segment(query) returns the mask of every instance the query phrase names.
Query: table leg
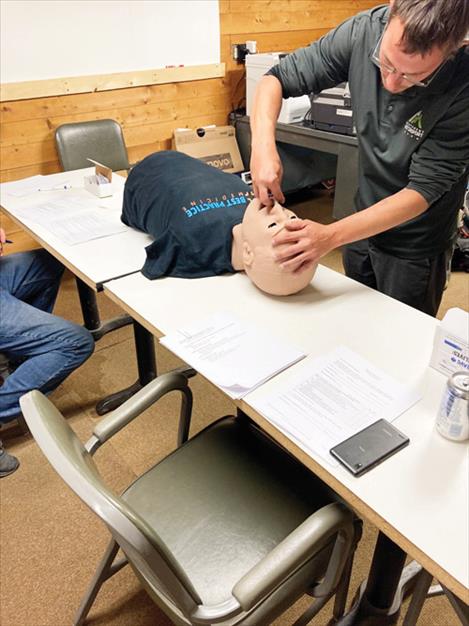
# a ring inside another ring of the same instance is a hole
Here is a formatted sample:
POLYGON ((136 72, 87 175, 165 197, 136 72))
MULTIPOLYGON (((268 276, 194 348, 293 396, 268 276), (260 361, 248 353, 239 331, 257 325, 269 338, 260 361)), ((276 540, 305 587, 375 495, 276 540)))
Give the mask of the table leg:
POLYGON ((122 315, 101 323, 96 297, 96 293, 86 284, 80 278, 76 277, 76 283, 84 321, 84 325, 91 333, 96 341, 103 337, 107 333, 129 324, 132 323, 132 318, 128 315, 122 315))
POLYGON ((340 219, 354 213, 354 197, 358 187, 358 151, 356 147, 348 144, 339 144, 336 175, 336 185, 334 198, 333 215, 334 219, 340 219))
POLYGON ((346 615, 337 621, 337 626, 383 626, 395 623, 398 619, 400 607, 404 593, 407 589, 410 580, 414 579, 414 574, 402 577, 406 557, 406 553, 386 536, 380 532, 376 544, 368 580, 362 583, 351 608, 346 615))
POLYGON ((153 335, 148 331, 144 327, 134 320, 134 339, 137 359, 138 375, 138 380, 129 387, 112 394, 97 403, 96 408, 98 415, 102 415, 118 407, 131 397, 144 386, 157 376, 157 371, 153 335))
POLYGON ((442 585, 442 588, 460 621, 462 626, 469 626, 469 605, 464 602, 459 598, 454 595, 451 591, 442 585))

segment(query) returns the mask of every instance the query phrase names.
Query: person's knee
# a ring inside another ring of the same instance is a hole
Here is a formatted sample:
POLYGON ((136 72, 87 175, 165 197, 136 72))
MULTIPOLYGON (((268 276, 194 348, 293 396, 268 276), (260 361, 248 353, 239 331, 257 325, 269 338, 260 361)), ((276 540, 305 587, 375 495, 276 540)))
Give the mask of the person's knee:
POLYGON ((64 273, 65 268, 63 264, 46 250, 44 249, 39 249, 31 252, 35 253, 35 261, 43 266, 48 275, 51 280, 55 280, 59 281, 64 273))
POLYGON ((80 356, 80 364, 89 358, 93 352, 95 347, 95 342, 92 335, 89 330, 88 330, 82 326, 75 325, 74 331, 75 333, 75 337, 74 341, 76 348, 76 353, 79 358, 80 356))
POLYGON ((67 369, 72 370, 77 368, 90 357, 94 350, 95 342, 90 331, 82 326, 72 322, 61 320, 61 327, 59 332, 56 336, 56 342, 54 347, 65 357, 68 364, 67 369))

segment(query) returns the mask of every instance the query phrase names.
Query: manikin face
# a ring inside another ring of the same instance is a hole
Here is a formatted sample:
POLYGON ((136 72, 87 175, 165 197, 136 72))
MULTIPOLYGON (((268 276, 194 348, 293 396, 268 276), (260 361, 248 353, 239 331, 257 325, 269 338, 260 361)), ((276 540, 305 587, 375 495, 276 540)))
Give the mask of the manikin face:
POLYGON ((379 60, 382 82, 387 91, 391 93, 400 93, 416 84, 423 82, 432 77, 445 60, 447 52, 436 46, 423 56, 418 53, 409 54, 403 51, 401 42, 404 26, 399 17, 394 17, 389 22, 384 32, 376 54, 379 60))
POLYGON ((298 218, 293 212, 276 203, 273 207, 267 208, 256 198, 248 206, 245 212, 242 224, 243 254, 244 269, 251 280, 260 290, 273 295, 289 295, 298 292, 309 284, 316 270, 316 265, 310 267, 295 273, 283 269, 276 260, 272 240, 275 235, 284 227, 285 223, 298 218))

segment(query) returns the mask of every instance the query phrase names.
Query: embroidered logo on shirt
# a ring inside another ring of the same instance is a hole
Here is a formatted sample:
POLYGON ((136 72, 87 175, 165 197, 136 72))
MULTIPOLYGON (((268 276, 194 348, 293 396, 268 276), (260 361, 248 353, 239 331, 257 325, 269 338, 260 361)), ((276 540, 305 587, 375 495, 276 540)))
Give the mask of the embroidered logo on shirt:
POLYGON ((406 134, 410 136, 416 140, 420 140, 424 135, 423 124, 423 114, 421 110, 416 113, 405 123, 404 130, 406 134))

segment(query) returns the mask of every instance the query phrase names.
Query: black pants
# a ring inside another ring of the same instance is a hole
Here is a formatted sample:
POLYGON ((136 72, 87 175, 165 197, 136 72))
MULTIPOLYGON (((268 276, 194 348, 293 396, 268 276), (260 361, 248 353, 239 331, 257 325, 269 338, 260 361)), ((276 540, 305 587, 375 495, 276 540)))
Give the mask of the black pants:
POLYGON ((448 265, 451 257, 452 248, 432 258, 418 259, 406 259, 393 256, 376 248, 368 239, 346 245, 343 250, 343 265, 347 276, 432 316, 436 316, 446 282, 448 265))

